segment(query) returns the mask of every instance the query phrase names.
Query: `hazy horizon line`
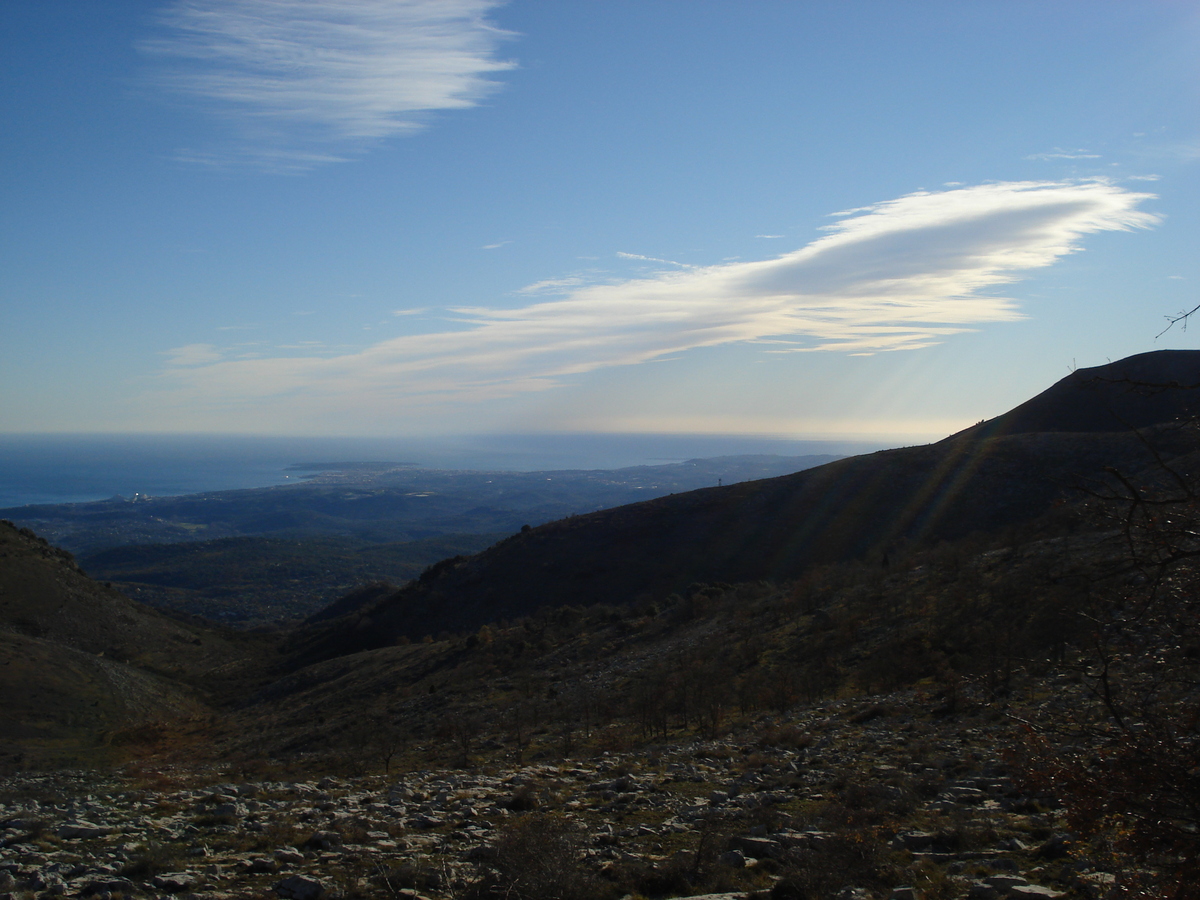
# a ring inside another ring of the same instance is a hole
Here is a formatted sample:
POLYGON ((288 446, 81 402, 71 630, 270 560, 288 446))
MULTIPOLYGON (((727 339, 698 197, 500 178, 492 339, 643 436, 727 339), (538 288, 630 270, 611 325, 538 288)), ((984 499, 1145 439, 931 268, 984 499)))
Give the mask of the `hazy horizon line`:
POLYGON ((367 433, 276 433, 225 431, 183 431, 131 430, 109 431, 87 430, 74 431, 26 430, 0 432, 0 440, 22 438, 141 438, 279 440, 415 441, 560 438, 610 438, 735 439, 795 442, 835 442, 878 443, 882 441, 913 439, 939 440, 956 432, 930 431, 892 432, 888 431, 808 432, 761 431, 593 431, 560 429, 556 430, 468 431, 427 432, 410 434, 367 433))

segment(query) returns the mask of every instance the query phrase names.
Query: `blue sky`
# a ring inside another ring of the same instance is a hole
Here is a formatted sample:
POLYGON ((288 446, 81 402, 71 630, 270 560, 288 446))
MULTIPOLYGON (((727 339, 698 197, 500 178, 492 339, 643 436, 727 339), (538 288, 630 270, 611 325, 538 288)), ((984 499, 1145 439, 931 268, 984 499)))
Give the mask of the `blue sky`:
POLYGON ((1160 332, 1167 316, 1200 303, 1200 9, 1188 2, 616 2, 487 2, 483 0, 190 0, 178 2, 44 0, 0 5, 0 428, 5 432, 189 432, 380 435, 561 431, 743 433, 904 441, 936 438, 1016 405, 1071 370, 1154 349, 1196 346, 1194 331, 1160 332))

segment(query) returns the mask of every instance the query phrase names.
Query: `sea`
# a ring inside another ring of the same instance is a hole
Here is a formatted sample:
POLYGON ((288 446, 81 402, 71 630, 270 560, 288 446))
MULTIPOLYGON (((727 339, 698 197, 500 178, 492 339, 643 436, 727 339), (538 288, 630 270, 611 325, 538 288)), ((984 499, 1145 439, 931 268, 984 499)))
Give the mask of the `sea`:
POLYGON ((345 464, 384 462, 442 469, 497 471, 537 471, 573 469, 611 469, 741 454, 772 454, 790 456, 817 454, 853 455, 885 448, 886 444, 735 435, 627 434, 496 434, 424 438, 284 437, 198 435, 0 435, 0 509, 33 504, 84 502, 135 495, 166 496, 287 484, 323 469, 337 469, 345 464))

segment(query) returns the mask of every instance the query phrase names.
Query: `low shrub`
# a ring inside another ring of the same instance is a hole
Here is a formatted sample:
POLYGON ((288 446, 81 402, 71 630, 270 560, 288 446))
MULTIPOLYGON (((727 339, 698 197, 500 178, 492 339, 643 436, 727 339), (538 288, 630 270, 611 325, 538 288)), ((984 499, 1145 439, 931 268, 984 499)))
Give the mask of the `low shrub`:
POLYGON ((150 843, 127 860, 119 869, 119 874, 130 879, 144 880, 156 875, 176 870, 181 866, 180 859, 173 848, 159 843, 150 843))
POLYGON ((466 900, 591 900, 604 897, 608 891, 583 865, 577 836, 570 822, 560 815, 531 813, 507 825, 500 833, 488 858, 481 862, 481 876, 467 891, 466 900))

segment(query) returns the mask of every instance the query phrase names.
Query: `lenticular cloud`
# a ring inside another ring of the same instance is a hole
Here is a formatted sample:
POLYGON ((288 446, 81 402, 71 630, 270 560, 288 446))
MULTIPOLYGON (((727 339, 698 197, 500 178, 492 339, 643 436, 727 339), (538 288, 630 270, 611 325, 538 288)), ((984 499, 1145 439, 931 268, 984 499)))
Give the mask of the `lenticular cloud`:
POLYGON ((1151 194, 1135 193, 1101 180, 1078 183, 1036 182, 999 183, 937 192, 920 192, 845 213, 821 237, 802 248, 772 259, 675 270, 617 283, 576 286, 564 281, 565 296, 513 309, 463 308, 456 331, 395 338, 350 355, 320 359, 296 357, 207 363, 171 372, 190 396, 246 402, 272 398, 302 407, 338 398, 370 398, 387 407, 427 401, 475 401, 555 387, 569 377, 608 366, 632 365, 701 347, 738 342, 760 344, 765 352, 876 352, 925 348, 959 332, 1021 317, 1015 300, 985 292, 1080 249, 1082 237, 1095 232, 1150 227, 1158 218, 1137 208, 1151 194))

